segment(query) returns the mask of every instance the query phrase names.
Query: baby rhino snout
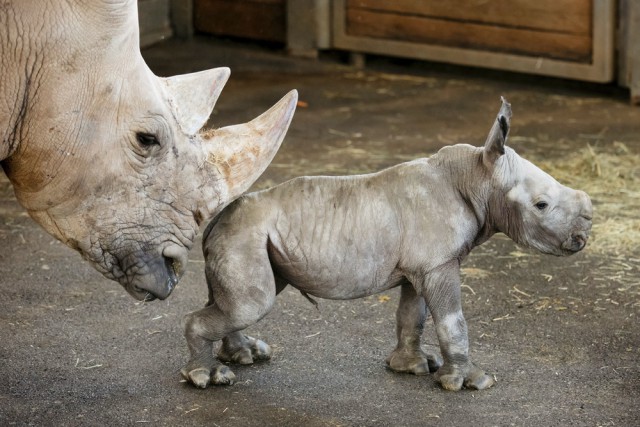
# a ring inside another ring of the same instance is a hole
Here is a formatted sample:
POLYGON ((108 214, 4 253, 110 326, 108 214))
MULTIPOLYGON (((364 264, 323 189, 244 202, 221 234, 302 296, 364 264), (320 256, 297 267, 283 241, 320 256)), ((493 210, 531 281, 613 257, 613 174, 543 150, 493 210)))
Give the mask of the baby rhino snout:
POLYGON ((578 201, 578 210, 575 225, 576 229, 571 233, 569 238, 563 243, 562 248, 570 253, 575 253, 581 251, 586 245, 592 225, 592 205, 589 197, 584 191, 577 191, 576 197, 578 201))

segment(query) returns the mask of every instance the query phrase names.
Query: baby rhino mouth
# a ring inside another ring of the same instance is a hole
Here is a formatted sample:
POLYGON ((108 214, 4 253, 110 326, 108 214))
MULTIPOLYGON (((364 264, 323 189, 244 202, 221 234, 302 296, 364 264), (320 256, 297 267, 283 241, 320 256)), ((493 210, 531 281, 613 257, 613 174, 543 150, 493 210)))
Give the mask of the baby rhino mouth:
POLYGON ((568 239, 564 241, 562 245, 562 249, 570 254, 576 253, 582 250, 586 245, 588 238, 588 234, 585 232, 576 232, 571 234, 571 235, 568 239))

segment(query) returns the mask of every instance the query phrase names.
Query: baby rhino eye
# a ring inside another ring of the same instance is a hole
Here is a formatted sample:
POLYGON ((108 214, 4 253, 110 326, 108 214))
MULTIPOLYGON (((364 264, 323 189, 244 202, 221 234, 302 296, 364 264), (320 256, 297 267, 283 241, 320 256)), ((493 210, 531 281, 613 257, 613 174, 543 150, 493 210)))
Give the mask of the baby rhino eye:
POLYGON ((542 201, 535 203, 535 206, 537 209, 542 211, 548 207, 548 203, 543 201, 542 201))

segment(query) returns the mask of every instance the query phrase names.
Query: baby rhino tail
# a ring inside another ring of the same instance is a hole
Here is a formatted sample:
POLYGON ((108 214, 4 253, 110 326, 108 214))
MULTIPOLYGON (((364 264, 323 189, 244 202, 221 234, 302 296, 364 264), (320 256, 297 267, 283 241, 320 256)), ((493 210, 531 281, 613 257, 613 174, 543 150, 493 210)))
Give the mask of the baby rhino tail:
POLYGON ((300 292, 308 301, 314 305, 317 310, 319 310, 319 303, 308 294, 305 292, 301 290, 300 291, 300 292))

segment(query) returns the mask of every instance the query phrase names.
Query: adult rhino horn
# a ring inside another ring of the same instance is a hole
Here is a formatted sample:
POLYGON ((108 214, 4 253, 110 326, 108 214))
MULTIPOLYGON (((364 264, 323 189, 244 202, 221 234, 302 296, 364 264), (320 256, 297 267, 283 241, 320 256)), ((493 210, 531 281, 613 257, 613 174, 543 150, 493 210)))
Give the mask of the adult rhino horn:
POLYGON ((501 97, 502 104, 495 121, 484 144, 483 161, 487 167, 491 167, 499 157, 505 153, 505 144, 509 133, 511 117, 512 115, 511 106, 504 97, 501 97))
POLYGON ((228 192, 225 199, 231 201, 249 188, 267 167, 275 155, 287 131, 293 116, 297 102, 298 94, 296 90, 292 90, 270 109, 258 117, 247 123, 206 131, 201 134, 207 155, 206 161, 218 169, 219 174, 226 181, 228 192))
POLYGON ((222 90, 230 75, 230 69, 226 67, 220 67, 199 72, 174 76, 163 79, 166 88, 169 93, 173 109, 183 131, 188 135, 193 135, 201 129, 207 121, 222 90))

